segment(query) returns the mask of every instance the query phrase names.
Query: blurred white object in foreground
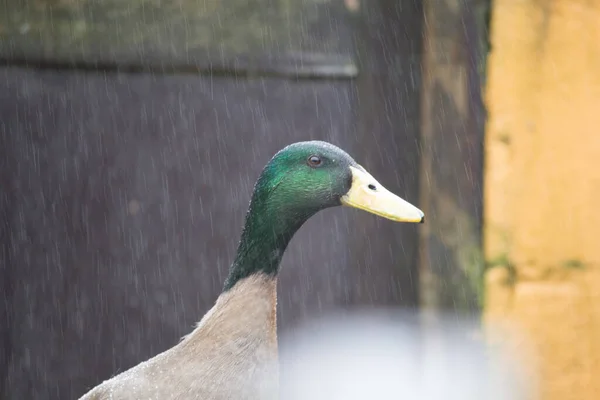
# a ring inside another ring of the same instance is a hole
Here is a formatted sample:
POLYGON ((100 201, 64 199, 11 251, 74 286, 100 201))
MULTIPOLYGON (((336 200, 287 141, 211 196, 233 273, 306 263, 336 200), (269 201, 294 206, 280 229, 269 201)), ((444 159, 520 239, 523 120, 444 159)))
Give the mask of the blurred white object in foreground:
POLYGON ((281 344, 281 398, 288 400, 416 399, 421 400, 517 400, 529 398, 528 387, 524 385, 525 376, 519 373, 519 366, 505 348, 493 348, 485 343, 475 321, 448 316, 439 318, 432 324, 407 313, 377 312, 328 317, 302 327, 283 337, 281 344))

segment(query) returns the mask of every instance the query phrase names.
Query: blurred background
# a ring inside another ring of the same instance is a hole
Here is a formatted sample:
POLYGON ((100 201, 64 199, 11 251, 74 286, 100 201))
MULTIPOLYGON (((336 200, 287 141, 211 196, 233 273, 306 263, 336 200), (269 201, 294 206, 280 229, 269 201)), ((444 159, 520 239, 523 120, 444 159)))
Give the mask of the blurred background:
MULTIPOLYGON (((385 186, 421 208, 427 216, 425 225, 397 224, 359 211, 337 208, 319 213, 298 232, 284 258, 280 275, 278 321, 281 338, 294 333, 304 322, 338 311, 397 309, 421 316, 425 322, 454 316, 477 322, 467 329, 485 341, 522 355, 520 377, 532 387, 528 398, 548 400, 597 399, 600 394, 600 215, 599 121, 600 79, 600 2, 580 0, 191 0, 0 0, 0 399, 76 399, 94 385, 176 344, 215 302, 234 256, 254 181, 272 154, 291 142, 312 139, 328 140, 346 150, 385 186)), ((451 338, 424 349, 456 356, 451 338)))

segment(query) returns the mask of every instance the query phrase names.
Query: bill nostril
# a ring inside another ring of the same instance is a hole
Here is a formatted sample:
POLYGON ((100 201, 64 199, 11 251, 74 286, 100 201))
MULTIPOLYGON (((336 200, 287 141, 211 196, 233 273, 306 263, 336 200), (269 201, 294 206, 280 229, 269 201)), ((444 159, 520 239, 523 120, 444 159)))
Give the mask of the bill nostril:
POLYGON ((369 184, 368 187, 370 190, 375 191, 376 191, 377 187, 375 185, 371 184, 369 184))

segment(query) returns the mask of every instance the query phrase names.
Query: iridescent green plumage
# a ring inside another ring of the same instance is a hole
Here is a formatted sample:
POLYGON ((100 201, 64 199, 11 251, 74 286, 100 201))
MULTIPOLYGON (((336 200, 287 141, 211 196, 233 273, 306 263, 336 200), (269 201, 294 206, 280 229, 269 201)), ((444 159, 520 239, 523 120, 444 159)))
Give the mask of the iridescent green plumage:
POLYGON ((230 289, 238 281, 252 274, 261 272, 270 275, 276 274, 282 257, 290 240, 296 232, 312 215, 323 209, 340 205, 340 199, 349 189, 352 182, 351 165, 358 167, 357 163, 346 153, 340 149, 327 143, 318 141, 310 141, 290 145, 278 152, 264 168, 255 186, 235 260, 225 284, 225 290, 230 289), (311 167, 307 160, 312 156, 316 156, 322 161, 318 167, 311 167))

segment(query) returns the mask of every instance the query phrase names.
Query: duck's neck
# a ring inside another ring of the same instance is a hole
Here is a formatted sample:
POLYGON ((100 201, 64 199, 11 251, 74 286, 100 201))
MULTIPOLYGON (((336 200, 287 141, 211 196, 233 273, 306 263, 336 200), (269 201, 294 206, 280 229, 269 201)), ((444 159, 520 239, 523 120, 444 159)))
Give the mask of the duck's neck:
POLYGON ((273 190, 263 186, 258 182, 248 212, 235 259, 230 269, 229 275, 225 282, 224 291, 231 289, 239 281, 255 274, 263 274, 276 277, 284 253, 291 239, 304 222, 317 211, 301 207, 294 207, 293 203, 294 199, 283 196, 273 196, 273 190))

